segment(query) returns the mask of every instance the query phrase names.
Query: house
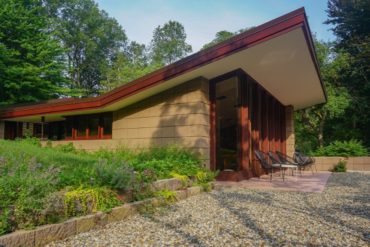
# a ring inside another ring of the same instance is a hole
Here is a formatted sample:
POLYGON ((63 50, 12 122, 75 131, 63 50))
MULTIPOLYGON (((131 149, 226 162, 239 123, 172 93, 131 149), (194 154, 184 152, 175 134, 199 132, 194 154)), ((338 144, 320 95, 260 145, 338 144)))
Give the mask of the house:
POLYGON ((71 142, 78 148, 89 150, 96 150, 100 148, 114 148, 121 146, 132 148, 176 144, 193 149, 201 153, 207 166, 214 170, 236 171, 246 177, 256 176, 260 173, 259 166, 254 157, 253 150, 271 151, 280 151, 291 155, 294 150, 293 111, 326 102, 326 94, 320 76, 313 41, 304 9, 301 8, 238 35, 222 43, 201 51, 100 96, 88 98, 52 100, 35 104, 19 105, 0 109, 0 138, 11 139, 22 136, 28 133, 39 138, 53 140, 53 145, 71 142))

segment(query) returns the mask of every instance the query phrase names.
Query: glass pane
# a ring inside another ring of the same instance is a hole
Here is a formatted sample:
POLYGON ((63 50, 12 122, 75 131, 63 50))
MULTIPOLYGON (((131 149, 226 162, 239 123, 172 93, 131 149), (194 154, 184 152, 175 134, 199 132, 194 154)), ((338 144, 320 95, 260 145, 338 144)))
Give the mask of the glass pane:
POLYGON ((87 117, 85 116, 82 116, 78 117, 76 122, 77 136, 80 137, 84 137, 86 136, 87 122, 87 117))
POLYGON ((71 118, 67 118, 66 122, 65 123, 65 133, 66 137, 72 137, 72 136, 73 120, 71 118))
POLYGON ((217 153, 217 169, 222 170, 239 170, 238 157, 238 114, 239 110, 238 99, 238 79, 235 77, 217 83, 216 86, 215 97, 216 95, 216 127, 217 135, 216 133, 217 153))
POLYGON ((103 115, 103 126, 102 126, 104 130, 104 135, 111 135, 112 133, 112 113, 107 113, 103 115))
POLYGON ((88 120, 89 136, 96 136, 96 137, 98 136, 99 120, 99 115, 95 115, 90 117, 89 116, 88 120))

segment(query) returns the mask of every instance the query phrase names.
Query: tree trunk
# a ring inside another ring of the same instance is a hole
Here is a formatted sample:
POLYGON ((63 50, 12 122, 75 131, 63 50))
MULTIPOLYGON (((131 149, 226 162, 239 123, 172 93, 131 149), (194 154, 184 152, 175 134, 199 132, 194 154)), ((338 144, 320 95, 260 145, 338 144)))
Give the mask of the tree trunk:
POLYGON ((323 134, 324 126, 326 118, 326 117, 324 114, 319 124, 319 128, 318 139, 319 146, 321 149, 324 145, 324 138, 323 134))

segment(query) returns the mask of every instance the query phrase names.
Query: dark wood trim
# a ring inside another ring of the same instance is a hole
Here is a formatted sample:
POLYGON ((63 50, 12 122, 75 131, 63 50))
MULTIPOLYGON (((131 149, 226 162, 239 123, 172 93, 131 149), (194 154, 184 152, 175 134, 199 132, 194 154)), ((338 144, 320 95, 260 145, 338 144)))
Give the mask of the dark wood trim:
POLYGON ((216 140, 216 108, 215 89, 215 85, 216 81, 210 79, 209 84, 209 89, 210 109, 210 169, 212 170, 216 170, 216 149, 217 145, 216 140))
MULTIPOLYGON (((183 74, 247 48, 276 37, 295 29, 302 28, 306 35, 306 40, 316 68, 317 64, 312 40, 305 13, 304 8, 301 8, 238 35, 226 41, 187 57, 175 63, 158 70, 98 97, 81 99, 54 100, 50 102, 24 106, 14 106, 0 110, 0 119, 5 119, 28 116, 82 110, 96 109, 100 108, 164 82, 165 81, 183 74)), ((318 68, 317 72, 320 77, 318 68)))

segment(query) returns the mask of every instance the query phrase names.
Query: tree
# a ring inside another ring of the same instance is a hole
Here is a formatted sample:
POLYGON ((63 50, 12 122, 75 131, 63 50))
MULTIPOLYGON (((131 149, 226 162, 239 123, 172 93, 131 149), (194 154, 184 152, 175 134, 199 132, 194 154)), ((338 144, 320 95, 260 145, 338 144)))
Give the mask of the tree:
POLYGON ((48 28, 49 22, 44 8, 39 0, 0 0, 0 100, 0 104, 10 104, 22 102, 29 102, 48 99, 58 97, 62 87, 67 82, 62 74, 64 66, 61 56, 63 51, 54 37, 54 33, 48 28))
POLYGON ((79 90, 81 95, 93 95, 98 94, 101 88, 101 81, 106 80, 106 74, 117 55, 126 46, 127 38, 123 30, 116 20, 109 17, 106 12, 99 9, 96 3, 92 0, 48 0, 47 5, 49 10, 49 14, 53 17, 57 35, 66 51, 65 55, 68 65, 67 75, 72 82, 71 88, 79 90))
POLYGON ((205 49, 222 42, 229 39, 235 35, 235 33, 224 30, 216 33, 215 38, 210 42, 206 44, 201 48, 204 49, 205 49))
MULTIPOLYGON (((344 54, 335 52, 331 44, 315 41, 319 65, 323 82, 325 85, 328 99, 326 104, 323 104, 297 111, 295 116, 296 124, 297 147, 306 151, 312 150, 318 147, 323 147, 325 143, 325 128, 328 121, 335 119, 337 120, 344 116, 350 106, 351 100, 350 96, 346 88, 342 86, 340 71, 348 66, 348 57, 344 54)), ((331 140, 327 140, 326 142, 331 142, 331 140)))
POLYGON ((192 47, 186 41, 186 35, 185 30, 182 24, 176 21, 170 21, 163 25, 163 27, 159 26, 155 29, 153 33, 153 37, 151 43, 152 57, 154 64, 161 64, 165 65, 170 64, 184 57, 192 51, 192 47))
POLYGON ((142 44, 133 41, 124 52, 120 52, 115 59, 112 66, 108 71, 106 80, 102 81, 102 92, 109 91, 117 87, 125 84, 132 81, 153 71, 162 65, 154 63, 149 63, 150 61, 146 47, 142 44))
POLYGON ((370 124, 370 79, 369 81, 370 70, 370 1, 366 0, 330 0, 328 3, 328 19, 325 23, 333 25, 333 31, 337 38, 335 45, 337 52, 345 53, 347 57, 348 65, 341 70, 340 75, 342 84, 349 92, 352 98, 352 102, 349 110, 342 122, 346 124, 342 127, 346 129, 357 129, 362 139, 367 146, 370 146, 370 130, 368 127, 370 124))

